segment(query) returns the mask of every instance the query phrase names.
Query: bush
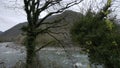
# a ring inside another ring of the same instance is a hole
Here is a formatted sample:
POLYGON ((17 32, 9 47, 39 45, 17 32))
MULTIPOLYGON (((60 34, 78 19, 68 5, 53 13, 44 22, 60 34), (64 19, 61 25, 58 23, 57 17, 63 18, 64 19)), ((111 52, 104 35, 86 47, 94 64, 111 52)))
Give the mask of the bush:
POLYGON ((86 53, 90 54, 89 55, 90 60, 92 63, 103 64, 105 65, 105 68, 120 68, 120 51, 119 53, 120 47, 120 33, 117 27, 117 24, 116 24, 108 19, 106 18, 101 18, 100 13, 94 14, 96 13, 94 13, 89 10, 86 14, 87 15, 83 15, 83 16, 80 20, 80 21, 75 23, 73 26, 71 30, 72 39, 75 43, 76 41, 80 46, 81 47, 85 49, 86 53))

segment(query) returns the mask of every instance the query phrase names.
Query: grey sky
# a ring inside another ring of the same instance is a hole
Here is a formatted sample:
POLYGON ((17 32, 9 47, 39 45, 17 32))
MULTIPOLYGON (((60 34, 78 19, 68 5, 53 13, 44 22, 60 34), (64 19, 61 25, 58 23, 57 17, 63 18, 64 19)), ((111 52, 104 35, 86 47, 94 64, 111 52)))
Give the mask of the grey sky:
POLYGON ((4 31, 19 23, 20 22, 21 22, 25 21, 24 17, 25 19, 25 16, 19 13, 18 12, 18 11, 11 9, 7 9, 9 8, 5 6, 7 5, 8 7, 9 3, 8 5, 6 1, 8 0, 0 0, 0 31, 4 31))
MULTIPOLYGON (((26 20, 26 15, 22 8, 23 8, 23 2, 22 1, 24 0, 17 0, 17 1, 18 2, 14 2, 12 1, 16 1, 16 0, 0 0, 0 31, 4 31, 9 29, 10 28, 19 23, 27 21, 26 20)), ((80 5, 79 6, 83 6, 87 7, 87 2, 90 2, 88 0, 84 0, 86 1, 80 5)), ((79 11, 80 9, 79 10, 78 6, 75 6, 69 9, 73 9, 79 11)), ((43 16, 47 14, 47 12, 43 12, 41 16, 41 17, 45 17, 43 16)), ((63 0, 67 2, 69 0, 63 0)), ((101 0, 97 0, 95 1, 99 1, 101 0)), ((95 7, 94 9, 96 10, 95 7)))
MULTIPOLYGON (((18 2, 23 0, 17 0, 17 3, 11 1, 16 1, 14 0, 0 0, 0 31, 3 31, 7 30, 12 27, 19 23, 25 22, 26 20, 26 16, 24 10, 20 8, 24 5, 22 5, 22 2, 18 2)), ((47 14, 45 13, 47 12, 42 12, 44 13, 40 16, 42 17, 47 14)))

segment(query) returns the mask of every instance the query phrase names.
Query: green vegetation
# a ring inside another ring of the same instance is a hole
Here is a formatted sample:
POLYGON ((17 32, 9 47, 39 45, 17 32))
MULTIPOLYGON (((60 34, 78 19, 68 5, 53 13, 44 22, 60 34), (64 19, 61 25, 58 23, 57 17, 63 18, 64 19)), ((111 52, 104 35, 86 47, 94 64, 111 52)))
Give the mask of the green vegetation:
POLYGON ((120 68, 120 51, 119 53, 120 47, 120 33, 116 23, 115 23, 108 18, 107 17, 108 14, 110 13, 109 10, 108 10, 111 4, 111 0, 108 0, 107 6, 106 4, 105 7, 102 8, 104 9, 99 11, 101 12, 95 13, 90 10, 88 10, 88 11, 85 15, 84 14, 82 18, 80 18, 80 21, 75 23, 72 28, 71 31, 73 41, 77 42, 80 46, 80 47, 85 48, 86 53, 90 54, 89 55, 89 56, 91 63, 100 64, 104 64, 105 68, 120 68))

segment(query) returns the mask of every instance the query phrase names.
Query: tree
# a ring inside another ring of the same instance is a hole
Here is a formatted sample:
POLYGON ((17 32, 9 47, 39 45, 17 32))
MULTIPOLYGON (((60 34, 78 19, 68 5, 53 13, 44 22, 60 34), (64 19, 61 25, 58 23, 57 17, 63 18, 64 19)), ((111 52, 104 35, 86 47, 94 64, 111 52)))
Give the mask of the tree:
POLYGON ((120 59, 119 61, 120 55, 120 51, 119 53, 120 45, 120 33, 117 27, 117 24, 113 21, 112 21, 107 17, 110 12, 109 10, 108 10, 111 5, 112 0, 108 0, 107 3, 100 12, 96 13, 91 11, 91 9, 88 10, 85 15, 82 16, 82 18, 80 18, 80 21, 74 24, 71 30, 71 33, 73 41, 74 41, 80 45, 80 47, 84 48, 86 52, 87 52, 91 62, 93 63, 100 64, 104 64, 105 68, 119 68, 120 66, 120 59))
MULTIPOLYGON (((67 0, 69 1, 70 1, 70 2, 61 6, 62 3, 61 2, 65 0, 24 0, 24 8, 27 15, 27 23, 28 23, 26 27, 25 25, 22 29, 24 32, 26 36, 26 39, 25 44, 27 51, 26 50, 27 54, 26 64, 27 62, 26 68, 34 68, 32 67, 34 62, 36 61, 34 61, 36 54, 36 48, 35 41, 37 36, 42 33, 46 33, 50 34, 46 31, 49 30, 47 29, 54 28, 54 26, 50 26, 45 28, 41 28, 41 26, 45 23, 43 23, 45 19, 54 14, 60 13, 64 11, 66 9, 70 7, 80 3, 82 0, 67 0), (39 16, 42 12, 51 8, 52 7, 56 6, 57 4, 57 8, 59 5, 59 9, 54 9, 57 11, 49 11, 49 13, 43 18, 39 21, 39 16)), ((40 49, 39 47, 39 50, 44 47, 43 45, 40 49)), ((59 21, 54 21, 57 22, 59 21)))

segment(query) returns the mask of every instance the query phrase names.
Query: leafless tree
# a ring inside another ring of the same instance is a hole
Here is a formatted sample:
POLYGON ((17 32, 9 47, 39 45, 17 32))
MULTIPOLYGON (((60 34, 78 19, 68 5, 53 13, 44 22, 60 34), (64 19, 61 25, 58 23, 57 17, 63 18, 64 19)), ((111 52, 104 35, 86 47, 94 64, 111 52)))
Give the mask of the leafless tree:
MULTIPOLYGON (((55 28, 55 26, 45 27, 47 28, 42 29, 40 28, 44 21, 50 16, 54 14, 60 13, 69 8, 70 7, 71 7, 78 4, 82 2, 82 0, 24 0, 24 9, 27 15, 27 24, 28 22, 27 26, 25 26, 21 29, 25 32, 26 38, 25 45, 27 50, 25 51, 27 52, 26 63, 26 65, 27 63, 26 68, 33 68, 34 58, 35 60, 36 52, 37 50, 36 49, 35 40, 38 35, 42 33, 47 33, 47 30, 51 28, 55 28), (49 12, 48 14, 39 21, 39 17, 42 12, 46 11, 47 9, 49 12), (48 9, 50 9, 53 8, 55 9, 51 11, 48 9), (57 8, 54 8, 55 6, 57 8), (67 2, 64 2, 65 1, 67 2)), ((46 45, 52 42, 47 42, 49 43, 45 44, 46 47, 46 45)), ((40 48, 39 49, 40 51, 41 48, 45 47, 43 46, 40 48)), ((55 21, 55 22, 59 22, 60 20, 59 21, 55 21)), ((57 27, 59 27, 58 25, 57 27)))

